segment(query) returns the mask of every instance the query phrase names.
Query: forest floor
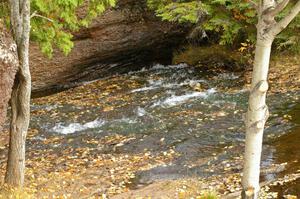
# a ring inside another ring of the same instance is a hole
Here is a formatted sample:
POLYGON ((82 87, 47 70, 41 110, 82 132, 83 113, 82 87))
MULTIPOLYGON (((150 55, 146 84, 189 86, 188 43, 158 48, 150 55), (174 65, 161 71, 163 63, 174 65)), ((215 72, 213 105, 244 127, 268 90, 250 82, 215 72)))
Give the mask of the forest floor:
MULTIPOLYGON (((241 189, 239 172, 231 172, 227 174, 215 175, 207 178, 191 177, 183 179, 171 180, 159 180, 150 184, 138 185, 134 185, 135 174, 139 171, 148 170, 159 165, 166 165, 172 162, 178 155, 174 150, 167 150, 160 153, 153 154, 147 151, 139 154, 132 154, 117 153, 118 147, 123 145, 133 138, 126 136, 114 135, 116 136, 106 136, 99 139, 90 138, 79 140, 73 137, 66 138, 61 136, 52 136, 39 142, 44 147, 35 147, 27 151, 26 174, 26 191, 31 198, 113 198, 117 199, 138 198, 201 198, 208 193, 212 193, 223 198, 228 195, 232 198, 236 198, 241 189), (52 146, 62 142, 66 147, 55 149, 46 146, 52 146), (78 142, 85 143, 85 147, 73 147, 78 142), (110 146, 107 150, 103 153, 103 146, 110 146), (114 153, 108 151, 113 149, 114 153)), ((269 78, 270 82, 270 92, 283 94, 289 91, 300 91, 300 58, 289 56, 277 58, 272 61, 270 74, 269 78)), ((93 90, 100 86, 107 85, 101 95, 108 96, 116 89, 112 85, 108 86, 106 80, 101 80, 54 95, 33 100, 33 103, 39 105, 47 103, 54 103, 58 104, 66 101, 70 101, 74 104, 92 104, 96 103, 93 98, 93 90)), ((3 177, 5 172, 8 142, 9 138, 8 130, 1 133, 0 142, 0 176, 3 177)), ((276 192, 270 191, 269 185, 293 181, 299 178, 299 174, 295 174, 267 183, 262 188, 262 198, 276 198, 276 192)), ((242 164, 242 159, 240 151, 235 151, 239 155, 233 159, 227 161, 223 161, 221 165, 211 165, 210 170, 233 170, 242 164)), ((37 129, 31 128, 28 134, 28 141, 33 145, 36 141, 36 137, 39 133, 37 129)), ((108 103, 113 99, 108 98, 98 105, 103 107, 103 111, 109 111, 115 108, 108 103)), ((250 72, 246 74, 246 82, 250 83, 250 72)), ((37 111, 33 111, 32 115, 37 116, 44 113, 37 111)), ((224 147, 224 153, 227 149, 234 151, 234 147, 228 148, 224 147)), ((126 85, 130 87, 136 87, 135 83, 126 85)), ((55 117, 55 111, 50 112, 51 117, 55 117)), ((291 195, 286 198, 296 198, 291 195)), ((275 165, 276 169, 279 165, 275 165)), ((249 84, 244 86, 249 87, 249 84)), ((2 184, 3 178, 0 181, 2 184)))

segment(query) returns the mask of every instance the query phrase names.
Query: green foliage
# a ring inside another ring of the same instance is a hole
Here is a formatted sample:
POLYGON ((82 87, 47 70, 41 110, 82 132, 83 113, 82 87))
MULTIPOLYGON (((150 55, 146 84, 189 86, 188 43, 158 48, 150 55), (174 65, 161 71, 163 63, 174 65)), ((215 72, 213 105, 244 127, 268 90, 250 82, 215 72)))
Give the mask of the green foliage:
MULTIPOLYGON (((249 41, 254 43, 256 38, 256 29, 255 25, 257 21, 256 11, 247 0, 204 0, 200 1, 196 0, 148 0, 148 4, 149 8, 154 9, 157 15, 161 17, 163 20, 174 21, 181 23, 191 23, 199 25, 203 30, 214 33, 213 35, 219 35, 219 43, 223 45, 234 45, 249 41)), ((297 16, 295 20, 290 24, 288 28, 281 33, 275 41, 275 43, 278 49, 284 49, 288 48, 295 51, 295 50, 300 49, 300 38, 298 33, 300 29, 300 16, 297 16)), ((288 6, 277 18, 278 21, 285 16, 289 10, 288 6)))
MULTIPOLYGON (((31 10, 32 14, 31 19, 31 40, 36 41, 40 46, 42 52, 51 57, 53 52, 53 48, 56 47, 62 51, 66 55, 70 52, 73 46, 72 37, 73 37, 72 32, 78 31, 82 27, 88 27, 92 20, 105 11, 108 7, 115 6, 117 0, 31 0, 31 10)), ((0 2, 0 18, 3 19, 9 23, 9 11, 7 2, 0 2)))
POLYGON ((46 55, 51 56, 53 51, 53 46, 58 47, 64 54, 68 54, 71 50, 73 46, 72 37, 72 32, 79 30, 79 28, 88 26, 94 18, 105 11, 105 9, 111 6, 115 6, 116 1, 114 0, 44 0, 31 0, 31 7, 33 15, 31 22, 31 36, 32 40, 37 41, 39 44, 43 53, 48 54, 46 55))
MULTIPOLYGON (((282 32, 278 35, 275 41, 275 42, 277 49, 281 50, 288 49, 293 50, 291 51, 300 53, 300 34, 299 36, 300 30, 300 16, 298 15, 297 15, 289 26, 282 32)), ((281 20, 289 11, 292 5, 290 3, 284 11, 277 16, 277 20, 281 20)))
POLYGON ((9 16, 9 9, 8 4, 4 1, 2 1, 0 0, 0 23, 2 19, 6 24, 8 22, 9 16))
POLYGON ((216 193, 212 192, 209 192, 205 193, 199 197, 196 198, 203 199, 218 199, 219 198, 216 193))
POLYGON ((166 5, 162 4, 156 4, 159 2, 156 0, 150 0, 148 5, 152 8, 155 8, 155 6, 158 6, 156 11, 158 16, 162 17, 163 20, 173 21, 177 21, 181 23, 191 22, 193 23, 197 23, 199 18, 199 17, 205 9, 205 4, 203 4, 199 1, 187 2, 168 2, 166 5))
POLYGON ((253 24, 256 22, 255 17, 255 11, 250 7, 249 3, 242 0, 235 0, 231 1, 221 0, 215 0, 210 2, 210 6, 211 8, 209 14, 208 19, 203 25, 204 30, 215 31, 220 33, 220 44, 224 45, 228 45, 232 44, 236 41, 242 39, 246 38, 240 38, 240 36, 244 35, 251 40, 256 36, 252 35, 255 34, 255 27, 253 24))

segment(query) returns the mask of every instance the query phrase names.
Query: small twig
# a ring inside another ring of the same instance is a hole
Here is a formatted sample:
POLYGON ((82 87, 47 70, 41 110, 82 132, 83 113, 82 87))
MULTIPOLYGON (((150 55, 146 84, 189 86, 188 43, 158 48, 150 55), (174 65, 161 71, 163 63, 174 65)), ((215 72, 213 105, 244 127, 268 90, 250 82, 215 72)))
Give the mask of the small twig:
POLYGON ((34 11, 31 15, 30 18, 34 17, 37 12, 38 11, 34 11))
POLYGON ((33 13, 30 17, 31 18, 35 17, 39 17, 49 21, 53 23, 55 21, 47 17, 43 16, 39 14, 38 15, 36 11, 34 12, 33 13))

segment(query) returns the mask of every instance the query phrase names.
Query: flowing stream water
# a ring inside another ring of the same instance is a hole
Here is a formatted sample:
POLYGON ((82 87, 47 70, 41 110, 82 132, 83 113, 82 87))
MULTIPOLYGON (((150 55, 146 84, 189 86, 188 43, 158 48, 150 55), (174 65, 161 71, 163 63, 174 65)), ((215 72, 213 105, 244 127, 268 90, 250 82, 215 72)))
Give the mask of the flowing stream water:
MULTIPOLYGON (((146 171, 138 172, 130 188, 136 189, 141 185, 149 184, 156 180, 183 178, 189 176, 195 176, 204 177, 225 172, 241 172, 241 165, 233 165, 231 170, 216 170, 208 172, 211 164, 218 164, 227 159, 242 154, 244 138, 243 114, 247 111, 248 90, 244 88, 245 80, 242 73, 236 73, 228 72, 220 74, 208 74, 196 68, 182 64, 169 66, 155 65, 150 68, 101 80, 107 82, 102 88, 112 86, 116 87, 104 97, 99 95, 98 101, 112 107, 109 111, 103 111, 103 106, 73 105, 67 102, 58 104, 54 102, 44 103, 35 103, 31 106, 33 111, 44 111, 44 114, 32 115, 31 128, 39 129, 40 133, 28 143, 29 148, 42 148, 47 146, 36 144, 52 135, 63 136, 76 139, 87 137, 99 138, 109 135, 117 134, 134 137, 132 139, 114 148, 104 147, 103 151, 108 152, 113 149, 115 153, 138 153, 145 150, 155 153, 171 149, 180 155, 169 164, 158 166, 146 171), (55 117, 50 117, 49 112, 55 110, 55 117), (136 83, 134 88, 128 86, 128 82, 136 83), (224 153, 224 148, 232 149, 224 153)), ((296 173, 299 169, 300 148, 298 143, 300 139, 299 122, 300 113, 299 92, 288 92, 284 94, 277 93, 268 95, 268 103, 271 114, 265 133, 262 167, 267 168, 271 165, 287 162, 288 166, 282 170, 276 170, 262 174, 262 179, 269 180, 283 176, 289 173, 296 173)), ((273 188, 285 194, 299 194, 300 181, 299 180, 286 187, 280 186, 273 188)), ((91 93, 91 98, 97 98, 97 93, 102 93, 101 88, 95 88, 87 92, 85 101, 91 93)), ((60 143, 49 147, 61 149, 68 143, 60 143)), ((71 144, 75 147, 83 143, 78 141, 71 144)))

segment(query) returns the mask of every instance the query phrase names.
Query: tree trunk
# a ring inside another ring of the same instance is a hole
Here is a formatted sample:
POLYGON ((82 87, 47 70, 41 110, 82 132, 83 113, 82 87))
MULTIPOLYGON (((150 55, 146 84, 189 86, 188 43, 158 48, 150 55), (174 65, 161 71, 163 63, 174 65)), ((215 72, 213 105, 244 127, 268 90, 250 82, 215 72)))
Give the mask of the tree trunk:
POLYGON ((29 67, 29 44, 30 22, 30 0, 10 0, 11 12, 11 19, 14 36, 17 44, 19 63, 19 67, 14 84, 11 101, 12 113, 10 132, 9 152, 8 156, 7 169, 5 179, 6 183, 11 186, 21 188, 24 182, 25 164, 25 146, 26 138, 30 117, 30 107, 31 85, 31 79, 29 67))
POLYGON ((275 21, 275 16, 285 8, 289 2, 289 0, 284 0, 279 3, 273 0, 265 0, 263 1, 259 1, 258 5, 255 5, 258 13, 257 38, 255 56, 252 78, 251 90, 250 93, 248 109, 245 122, 246 126, 246 142, 244 160, 244 168, 242 182, 243 189, 242 198, 249 199, 258 199, 259 190, 260 164, 262 148, 263 135, 265 123, 269 115, 266 103, 266 95, 268 88, 268 84, 267 80, 269 67, 269 63, 272 43, 274 39, 296 16, 300 10, 300 0, 291 8, 289 13, 282 19, 278 22, 275 21))
POLYGON ((6 173, 5 182, 10 185, 14 187, 22 187, 24 182, 25 162, 25 149, 26 137, 29 124, 30 116, 30 103, 31 83, 29 71, 20 72, 20 70, 17 74, 13 90, 11 101, 12 113, 12 117, 10 131, 10 136, 9 149, 7 169, 6 173))
POLYGON ((243 194, 243 198, 251 199, 258 198, 259 188, 259 183, 260 165, 262 145, 264 126, 269 114, 268 113, 268 108, 266 104, 266 94, 268 89, 267 76, 268 78, 269 63, 272 41, 264 40, 258 40, 256 46, 254 66, 253 70, 252 79, 251 89, 250 93, 248 111, 246 117, 246 144, 244 160, 244 165, 243 178, 242 183, 244 192, 243 194))
POLYGON ((266 95, 268 88, 268 84, 267 80, 268 76, 270 55, 271 53, 271 48, 274 37, 269 31, 274 23, 275 22, 274 17, 267 14, 269 10, 272 10, 275 2, 271 0, 260 1, 260 2, 257 8, 258 13, 257 36, 254 64, 253 67, 252 80, 247 112, 245 120, 246 130, 245 150, 242 183, 243 188, 242 195, 242 199, 257 199, 259 195, 260 185, 259 187, 260 167, 264 127, 269 115, 266 103, 266 95))

